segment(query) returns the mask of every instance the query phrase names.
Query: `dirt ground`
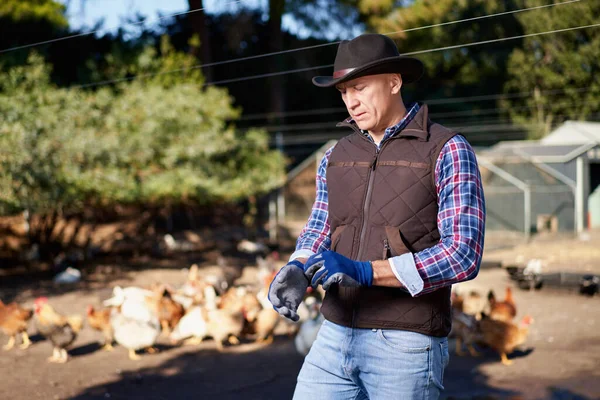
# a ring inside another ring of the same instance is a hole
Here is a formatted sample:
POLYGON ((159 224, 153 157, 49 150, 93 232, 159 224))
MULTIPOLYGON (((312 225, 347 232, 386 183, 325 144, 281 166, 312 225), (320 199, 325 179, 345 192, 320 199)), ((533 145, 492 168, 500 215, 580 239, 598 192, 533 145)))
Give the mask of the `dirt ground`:
MULTIPOLYGON (((36 334, 32 325, 29 330, 35 343, 27 350, 0 351, 0 399, 199 399, 290 399, 293 392, 296 376, 304 359, 295 352, 293 340, 286 336, 278 336, 272 345, 258 345, 247 343, 218 352, 210 339, 197 346, 174 347, 161 338, 158 354, 146 355, 139 361, 128 360, 126 349, 117 346, 113 352, 101 351, 97 342, 101 335, 86 326, 70 350, 71 360, 65 365, 48 364, 45 359, 51 355, 51 345, 36 334)), ((503 248, 486 252, 486 265, 475 280, 457 285, 459 290, 477 290, 484 293, 493 288, 500 298, 507 284, 513 287, 518 307, 518 319, 527 314, 535 318, 527 343, 511 356, 515 363, 508 367, 501 364, 497 355, 487 349, 481 358, 455 356, 451 340, 451 361, 445 375, 445 399, 600 399, 600 296, 584 297, 572 289, 543 288, 539 291, 528 292, 518 289, 505 270, 494 265, 501 260, 519 260, 540 255, 551 260, 554 269, 563 261, 580 266, 580 270, 600 274, 599 235, 587 240, 571 239, 566 248, 571 250, 571 257, 559 256, 565 247, 565 238, 537 242, 511 249, 503 248), (573 249, 576 245, 595 255, 580 260, 573 249)), ((29 304, 39 295, 48 295, 51 303, 61 312, 83 314, 87 304, 99 304, 101 300, 108 297, 113 285, 144 285, 157 281, 178 285, 185 279, 184 264, 164 261, 102 279, 92 274, 76 285, 56 288, 45 275, 34 281, 0 281, 0 296, 29 304)), ((241 280, 251 279, 254 269, 252 265, 244 269, 241 280)), ((113 264, 103 266, 110 271, 113 264)))

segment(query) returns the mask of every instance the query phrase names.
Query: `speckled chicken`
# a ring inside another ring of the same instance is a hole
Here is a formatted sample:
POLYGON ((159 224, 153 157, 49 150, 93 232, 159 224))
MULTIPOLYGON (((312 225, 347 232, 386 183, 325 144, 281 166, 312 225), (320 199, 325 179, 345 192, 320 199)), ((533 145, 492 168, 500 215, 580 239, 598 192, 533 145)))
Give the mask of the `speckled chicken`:
POLYGON ((83 319, 80 315, 64 316, 58 313, 49 305, 47 297, 40 297, 35 300, 35 320, 37 329, 40 334, 48 339, 53 344, 53 355, 47 360, 50 362, 64 363, 68 361, 68 355, 66 348, 74 342, 83 324, 83 319))

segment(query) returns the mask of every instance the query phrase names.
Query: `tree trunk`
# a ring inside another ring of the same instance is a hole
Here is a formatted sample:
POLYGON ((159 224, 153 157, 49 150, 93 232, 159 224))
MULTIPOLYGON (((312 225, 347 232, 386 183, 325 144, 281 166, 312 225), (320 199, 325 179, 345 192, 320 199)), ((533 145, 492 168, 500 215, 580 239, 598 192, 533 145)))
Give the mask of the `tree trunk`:
MULTIPOLYGON (((208 64, 212 61, 207 20, 204 10, 196 11, 188 14, 193 34, 198 36, 200 40, 200 44, 199 55, 197 47, 192 49, 194 56, 199 57, 202 64, 208 64)), ((188 0, 189 8, 190 11, 204 8, 203 4, 203 0, 188 0)), ((203 72, 207 82, 213 81, 212 67, 207 68, 203 68, 203 72)))
MULTIPOLYGON (((269 0, 269 21, 268 25, 269 37, 269 52, 275 52, 283 50, 282 16, 284 12, 285 0, 269 0)), ((284 76, 275 76, 268 78, 270 94, 269 113, 274 113, 281 114, 285 109, 285 89, 284 84, 285 80, 284 76)), ((284 65, 281 57, 274 56, 270 64, 271 72, 279 72, 284 70, 284 65)), ((283 119, 280 115, 269 117, 269 123, 274 124, 279 124, 283 123, 283 119)))

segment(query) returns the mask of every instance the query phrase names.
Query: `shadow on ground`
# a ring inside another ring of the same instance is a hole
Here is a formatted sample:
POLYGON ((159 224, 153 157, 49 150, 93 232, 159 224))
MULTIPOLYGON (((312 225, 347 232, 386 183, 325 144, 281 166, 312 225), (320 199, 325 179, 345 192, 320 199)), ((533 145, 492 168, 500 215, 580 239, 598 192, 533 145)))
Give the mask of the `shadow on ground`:
MULTIPOLYGON (((135 371, 121 373, 119 380, 89 388, 70 398, 79 400, 88 399, 186 399, 190 398, 209 399, 292 399, 297 374, 304 359, 295 352, 293 341, 280 336, 272 345, 249 352, 239 353, 232 347, 222 353, 212 350, 195 351, 178 355, 157 366, 141 368, 135 371)), ((489 385, 488 378, 479 371, 479 366, 486 363, 498 362, 497 355, 485 350, 483 357, 475 359, 468 357, 454 357, 446 371, 445 382, 446 390, 442 398, 447 400, 488 399, 524 399, 519 392, 494 388, 489 385)), ((550 398, 557 400, 575 399, 584 400, 584 397, 568 397, 568 391, 554 388, 556 395, 550 398)), ((533 351, 529 349, 511 354, 512 359, 525 357, 533 351)))

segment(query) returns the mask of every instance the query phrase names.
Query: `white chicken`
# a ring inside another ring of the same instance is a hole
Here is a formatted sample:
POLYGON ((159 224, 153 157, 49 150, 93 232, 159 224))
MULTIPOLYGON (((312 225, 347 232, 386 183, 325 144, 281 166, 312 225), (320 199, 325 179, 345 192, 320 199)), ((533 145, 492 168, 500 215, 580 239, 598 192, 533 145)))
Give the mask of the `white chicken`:
POLYGON ((128 349, 130 360, 139 360, 140 356, 136 354, 136 350, 151 348, 156 342, 161 332, 161 326, 157 317, 144 320, 127 316, 115 309, 111 314, 111 323, 114 333, 114 340, 122 346, 128 349))
POLYGON ((205 310, 200 306, 192 306, 181 319, 173 331, 170 335, 170 339, 177 342, 186 339, 186 344, 199 344, 208 334, 208 329, 205 314, 205 310))
POLYGON ((308 296, 304 302, 309 310, 309 318, 303 322, 302 322, 294 340, 296 349, 301 355, 306 356, 308 353, 317 336, 319 330, 324 320, 323 316, 320 312, 320 307, 321 305, 318 299, 313 296, 308 296))
POLYGON ((122 288, 118 286, 113 289, 113 297, 105 301, 103 305, 114 307, 112 314, 111 312, 110 322, 114 332, 114 338, 117 343, 128 349, 130 359, 137 360, 140 358, 135 352, 139 350, 147 348, 151 349, 161 332, 161 326, 157 314, 152 311, 149 301, 155 294, 151 291, 136 287, 132 287, 122 288))
POLYGON ((116 286, 113 290, 113 297, 104 301, 103 304, 108 307, 120 307, 120 312, 123 316, 133 318, 144 321, 151 321, 155 316, 146 299, 155 295, 152 291, 136 287, 131 287, 121 288, 120 286, 116 286))

